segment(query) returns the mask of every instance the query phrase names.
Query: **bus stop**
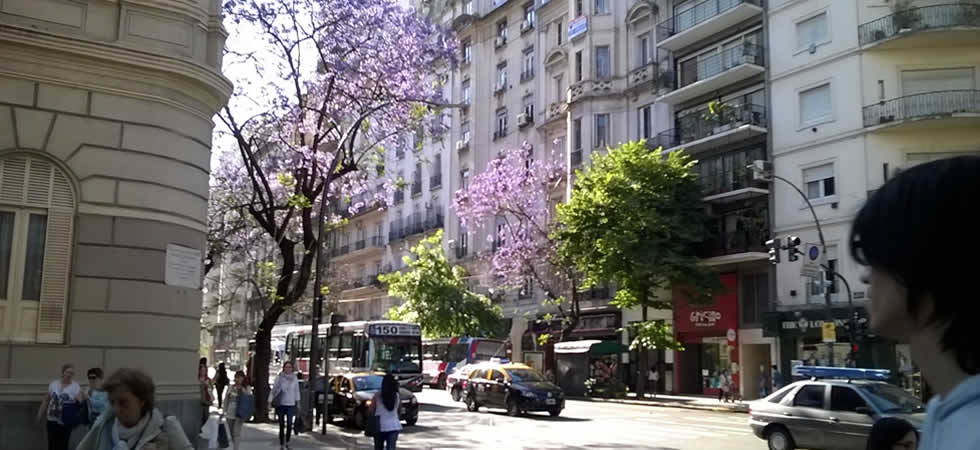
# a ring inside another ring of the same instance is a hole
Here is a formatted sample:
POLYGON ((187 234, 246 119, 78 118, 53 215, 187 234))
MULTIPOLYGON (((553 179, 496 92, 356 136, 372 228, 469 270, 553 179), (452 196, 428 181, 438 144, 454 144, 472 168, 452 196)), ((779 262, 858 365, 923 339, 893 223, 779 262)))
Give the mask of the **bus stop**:
POLYGON ((621 376, 618 369, 620 354, 628 352, 628 348, 620 343, 614 341, 583 340, 558 343, 554 345, 556 368, 555 381, 568 396, 585 396, 587 392, 586 381, 591 378, 601 385, 621 383, 621 376))

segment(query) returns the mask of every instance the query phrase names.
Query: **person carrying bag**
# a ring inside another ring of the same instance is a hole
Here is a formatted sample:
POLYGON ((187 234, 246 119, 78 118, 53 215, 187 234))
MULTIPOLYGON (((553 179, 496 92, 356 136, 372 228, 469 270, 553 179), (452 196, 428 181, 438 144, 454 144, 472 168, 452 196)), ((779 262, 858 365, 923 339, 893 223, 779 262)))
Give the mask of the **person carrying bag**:
MULTIPOLYGON (((231 440, 231 445, 235 450, 239 449, 241 437, 241 432, 244 422, 249 421, 254 414, 255 408, 255 399, 244 372, 237 371, 234 377, 235 384, 227 392, 223 400, 227 430, 226 442, 229 436, 231 440)), ((219 432, 219 447, 221 442, 220 430, 219 432)))

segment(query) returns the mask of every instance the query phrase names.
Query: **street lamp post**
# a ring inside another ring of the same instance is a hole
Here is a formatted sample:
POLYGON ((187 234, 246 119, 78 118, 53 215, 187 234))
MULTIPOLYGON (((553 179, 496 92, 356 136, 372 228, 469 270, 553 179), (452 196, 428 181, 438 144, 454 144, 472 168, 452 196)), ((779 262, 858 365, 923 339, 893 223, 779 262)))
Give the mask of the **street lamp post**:
MULTIPOLYGON (((322 275, 324 263, 325 231, 325 217, 327 210, 328 191, 326 183, 326 177, 322 177, 323 188, 318 219, 318 229, 314 281, 314 296, 313 301, 310 361, 308 378, 309 400, 305 416, 310 430, 315 420, 314 409, 316 405, 316 384, 319 371, 319 334, 318 330, 322 319, 323 300, 322 275)), ((323 383, 326 387, 326 379, 323 383)))
MULTIPOLYGON (((768 161, 756 160, 746 168, 752 170, 756 177, 772 183, 776 180, 782 181, 794 189, 804 200, 812 216, 815 223, 823 255, 827 255, 827 247, 821 224, 813 206, 806 194, 800 188, 790 181, 773 173, 771 165, 768 161)), ((830 290, 826 284, 825 279, 820 281, 824 291, 826 315, 826 320, 831 324, 835 323, 833 315, 832 298, 830 290)), ((833 365, 834 346, 834 342, 827 342, 828 365, 833 365)), ((825 271, 835 274, 827 265, 820 265, 825 271)))

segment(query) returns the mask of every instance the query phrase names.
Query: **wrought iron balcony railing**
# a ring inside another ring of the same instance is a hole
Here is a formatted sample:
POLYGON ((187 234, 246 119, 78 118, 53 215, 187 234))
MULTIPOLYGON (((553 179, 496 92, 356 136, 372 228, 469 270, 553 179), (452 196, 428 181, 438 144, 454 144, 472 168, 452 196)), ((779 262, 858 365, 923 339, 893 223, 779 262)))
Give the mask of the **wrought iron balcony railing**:
POLYGON ((749 4, 761 6, 761 0, 706 0, 696 4, 691 8, 675 15, 658 24, 657 29, 657 41, 663 41, 675 35, 695 27, 730 10, 743 4, 749 4))
POLYGON ((962 2, 958 4, 949 4, 908 8, 858 26, 859 40, 860 45, 866 45, 885 40, 900 34, 917 31, 959 27, 980 27, 980 4, 962 2))
POLYGON ((370 240, 370 246, 373 247, 384 247, 385 245, 384 237, 380 235, 376 235, 378 236, 372 236, 370 240))
POLYGON ((441 173, 437 173, 430 176, 430 189, 435 189, 441 187, 442 175, 441 173))
MULTIPOLYGON (((765 51, 762 45, 746 43, 722 50, 718 53, 708 57, 689 60, 681 63, 680 78, 677 84, 679 88, 683 88, 694 83, 708 79, 744 64, 752 64, 761 66, 765 65, 765 51)), ((668 83, 662 83, 661 88, 671 89, 668 83)))
POLYGON ((411 193, 413 196, 418 195, 420 195, 422 191, 422 182, 421 180, 417 180, 412 183, 411 189, 411 193))
POLYGON ((763 181, 754 179, 753 174, 746 166, 757 160, 765 160, 765 149, 761 147, 754 147, 746 150, 731 152, 703 159, 698 161, 699 178, 702 185, 703 195, 710 196, 750 188, 767 189, 767 183, 763 181))
POLYGON ((754 252, 766 253, 767 249, 764 243, 769 238, 767 231, 763 230, 738 230, 725 232, 719 236, 710 239, 702 243, 698 251, 698 257, 705 258, 723 256, 741 253, 754 252))
POLYGON ((362 250, 366 248, 366 240, 359 240, 355 242, 354 249, 357 250, 362 250))
POLYGON ((866 106, 863 109, 863 119, 865 127, 875 126, 897 121, 957 114, 980 114, 980 90, 946 90, 908 95, 866 106))

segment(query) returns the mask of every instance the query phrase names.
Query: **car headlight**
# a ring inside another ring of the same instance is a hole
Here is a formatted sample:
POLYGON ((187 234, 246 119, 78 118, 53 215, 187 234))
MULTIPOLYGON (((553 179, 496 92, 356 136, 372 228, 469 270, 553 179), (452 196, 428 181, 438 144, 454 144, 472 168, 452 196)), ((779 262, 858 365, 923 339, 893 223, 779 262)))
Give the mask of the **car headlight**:
POLYGON ((527 391, 523 391, 522 394, 524 397, 531 398, 535 398, 536 396, 534 392, 527 391))

